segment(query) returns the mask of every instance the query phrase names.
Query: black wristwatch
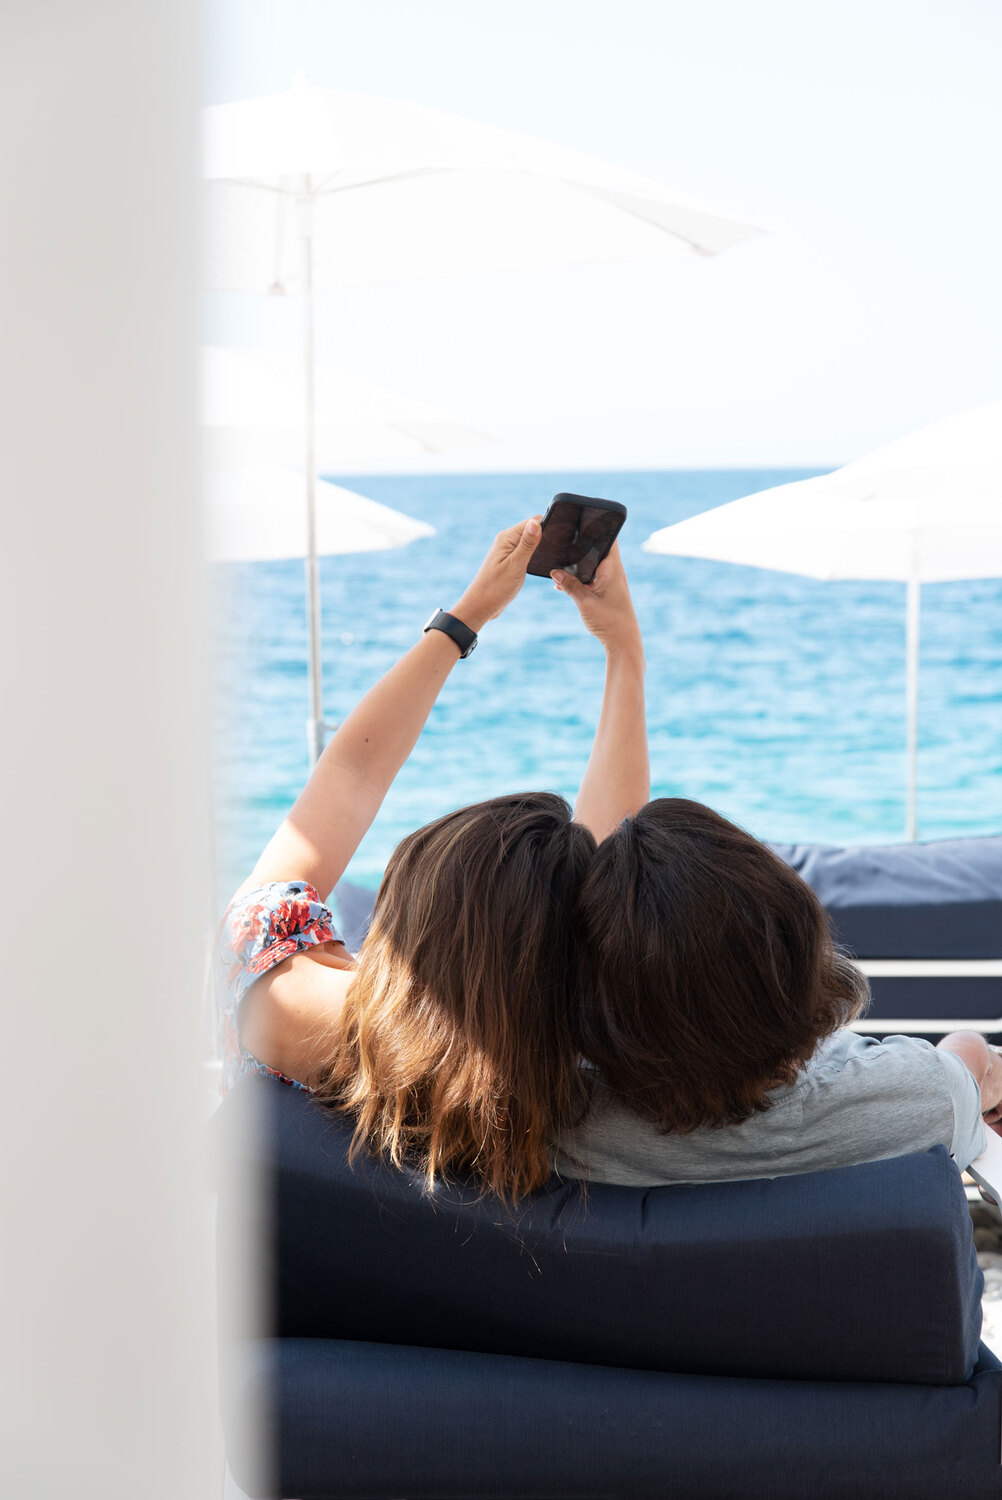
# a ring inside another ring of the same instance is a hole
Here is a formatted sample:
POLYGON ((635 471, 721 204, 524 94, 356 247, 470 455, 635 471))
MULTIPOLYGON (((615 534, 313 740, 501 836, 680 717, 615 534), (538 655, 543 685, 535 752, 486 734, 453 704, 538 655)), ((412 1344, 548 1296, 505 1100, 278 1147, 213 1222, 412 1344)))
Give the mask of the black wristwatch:
POLYGON ((468 657, 476 647, 478 640, 477 634, 456 617, 440 609, 433 613, 423 629, 423 634, 435 628, 448 635, 460 649, 460 660, 468 657))

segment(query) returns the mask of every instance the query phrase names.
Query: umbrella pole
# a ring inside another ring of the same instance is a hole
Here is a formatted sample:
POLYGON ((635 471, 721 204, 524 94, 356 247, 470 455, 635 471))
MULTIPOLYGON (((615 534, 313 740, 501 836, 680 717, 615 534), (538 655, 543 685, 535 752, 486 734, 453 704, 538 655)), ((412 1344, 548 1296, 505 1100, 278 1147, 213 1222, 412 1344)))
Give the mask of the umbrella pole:
POLYGON ((920 581, 913 575, 907 581, 906 622, 906 710, 907 732, 907 811, 906 836, 909 841, 916 841, 918 837, 917 806, 917 746, 920 615, 920 581))
MULTIPOLYGON (((297 203, 302 250, 303 299, 304 314, 303 337, 305 392, 305 441, 306 533, 307 547, 305 563, 308 630, 308 662, 310 713, 307 723, 307 737, 311 764, 319 759, 324 747, 324 730, 322 692, 321 615, 316 536, 316 483, 314 361, 314 333, 312 255, 313 201, 305 195, 297 203)), ((309 180, 307 176, 304 192, 309 192, 309 180)))

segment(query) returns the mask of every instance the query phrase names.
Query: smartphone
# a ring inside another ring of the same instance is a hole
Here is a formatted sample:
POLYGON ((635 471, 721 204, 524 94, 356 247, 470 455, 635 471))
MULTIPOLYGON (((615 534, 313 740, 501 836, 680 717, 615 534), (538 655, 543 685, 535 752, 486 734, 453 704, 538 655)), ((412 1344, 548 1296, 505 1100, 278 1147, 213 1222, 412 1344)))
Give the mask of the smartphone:
POLYGON ((549 577, 552 570, 561 569, 587 584, 593 581, 598 566, 608 554, 626 519, 626 507, 617 502, 560 492, 555 496, 542 520, 542 535, 526 571, 537 576, 549 577))

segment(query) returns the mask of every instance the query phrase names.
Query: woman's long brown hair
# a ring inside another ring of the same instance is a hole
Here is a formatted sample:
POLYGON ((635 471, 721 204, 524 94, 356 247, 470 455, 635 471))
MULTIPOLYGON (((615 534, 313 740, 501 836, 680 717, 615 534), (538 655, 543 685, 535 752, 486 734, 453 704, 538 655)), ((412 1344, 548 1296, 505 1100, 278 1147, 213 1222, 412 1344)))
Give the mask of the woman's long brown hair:
POLYGON ((574 1037, 583 976, 573 936, 572 914, 577 891, 596 846, 590 831, 572 821, 569 805, 555 794, 534 793, 501 797, 450 813, 402 840, 391 858, 327 1061, 311 1079, 322 1102, 352 1111, 357 1119, 354 1145, 421 1168, 429 1184, 448 1172, 472 1173, 486 1189, 513 1201, 547 1180, 550 1148, 558 1132, 579 1120, 587 1104, 574 1037))
POLYGON ((600 845, 581 887, 576 916, 579 942, 590 963, 592 987, 580 1010, 579 1049, 624 1104, 665 1131, 685 1133, 700 1127, 737 1123, 768 1107, 770 1090, 793 1079, 823 1038, 854 1019, 870 998, 866 978, 835 948, 827 915, 811 888, 764 844, 702 804, 682 799, 658 799, 646 805, 600 845))

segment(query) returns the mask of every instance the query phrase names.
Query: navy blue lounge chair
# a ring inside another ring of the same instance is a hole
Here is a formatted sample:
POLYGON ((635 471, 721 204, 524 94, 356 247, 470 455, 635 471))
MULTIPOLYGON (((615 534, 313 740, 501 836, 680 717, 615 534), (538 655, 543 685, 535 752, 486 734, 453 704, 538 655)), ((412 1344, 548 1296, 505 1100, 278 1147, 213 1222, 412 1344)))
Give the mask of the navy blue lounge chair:
POLYGON ((856 1028, 874 1034, 894 1032, 935 1036, 963 1026, 1002 1040, 1002 837, 991 836, 885 846, 772 845, 811 885, 833 918, 838 936, 870 978, 874 1004, 856 1028))
POLYGON ((273 1304, 263 1326, 223 1324, 223 1408, 231 1470, 247 1495, 305 1500, 511 1500, 515 1497, 677 1497, 682 1500, 999 1500, 1002 1495, 1002 1365, 979 1340, 981 1283, 960 1174, 944 1150, 816 1174, 751 1182, 645 1190, 554 1181, 511 1214, 464 1183, 428 1195, 414 1176, 366 1159, 347 1165, 348 1124, 304 1093, 252 1076, 225 1101, 215 1123, 221 1149, 219 1236, 224 1269, 250 1245, 260 1249, 273 1304), (261 1183, 256 1201, 238 1190, 248 1168, 261 1183))

